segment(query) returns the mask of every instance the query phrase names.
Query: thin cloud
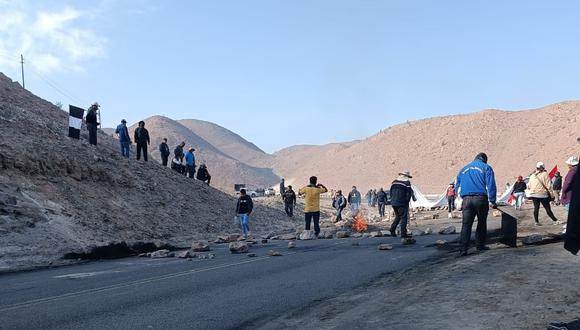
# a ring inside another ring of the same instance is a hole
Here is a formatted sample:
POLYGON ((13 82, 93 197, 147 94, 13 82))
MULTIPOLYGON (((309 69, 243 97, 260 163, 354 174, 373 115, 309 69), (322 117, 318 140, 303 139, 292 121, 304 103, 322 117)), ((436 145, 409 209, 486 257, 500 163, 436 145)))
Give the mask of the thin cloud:
POLYGON ((96 30, 86 24, 94 23, 94 16, 87 12, 68 6, 63 8, 53 9, 36 8, 27 2, 20 2, 12 3, 0 1, 0 54, 5 55, 0 58, 0 66, 15 66, 13 59, 24 53, 25 58, 32 67, 41 73, 49 73, 66 69, 81 70, 86 61, 95 58, 101 58, 106 56, 107 38, 98 34, 96 30))

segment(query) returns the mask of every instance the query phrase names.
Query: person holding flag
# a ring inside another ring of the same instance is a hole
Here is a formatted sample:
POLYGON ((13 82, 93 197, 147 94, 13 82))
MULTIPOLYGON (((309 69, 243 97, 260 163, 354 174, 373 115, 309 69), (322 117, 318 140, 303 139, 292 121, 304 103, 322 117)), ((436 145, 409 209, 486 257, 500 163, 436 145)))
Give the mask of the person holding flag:
POLYGON ((536 226, 540 226, 539 217, 539 213, 540 203, 544 208, 549 216, 556 224, 558 220, 551 210, 550 201, 554 199, 554 193, 549 175, 545 170, 545 166, 543 162, 538 162, 536 165, 536 171, 529 177, 528 188, 526 191, 526 196, 533 201, 534 207, 534 211, 533 213, 536 226))

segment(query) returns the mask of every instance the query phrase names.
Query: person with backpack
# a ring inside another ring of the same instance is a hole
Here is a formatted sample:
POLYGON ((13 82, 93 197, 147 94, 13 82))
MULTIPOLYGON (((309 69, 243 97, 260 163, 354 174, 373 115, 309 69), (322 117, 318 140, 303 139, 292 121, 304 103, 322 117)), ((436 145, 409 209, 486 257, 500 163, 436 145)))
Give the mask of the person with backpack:
POLYGON ((452 183, 450 183, 446 191, 446 195, 448 203, 448 218, 452 218, 452 213, 455 209, 455 202, 456 194, 455 189, 455 185, 452 181, 452 183))
POLYGON ((285 211, 288 217, 293 217, 293 211, 296 204, 296 195, 294 191, 293 190, 291 185, 289 185, 283 195, 283 200, 285 207, 285 211))
POLYGON ((416 201, 416 199, 409 179, 412 177, 409 171, 404 171, 399 173, 398 178, 393 181, 390 188, 391 204, 395 214, 395 218, 390 228, 391 236, 396 237, 396 228, 400 223, 401 231, 401 238, 409 238, 410 236, 407 231, 407 226, 409 215, 409 206, 411 199, 416 201))
POLYGON ((238 199, 236 207, 236 214, 239 219, 242 232, 245 239, 247 238, 250 233, 249 222, 249 217, 253 210, 253 202, 250 196, 247 194, 245 189, 240 189, 240 196, 238 199))
POLYGON ((89 108, 85 120, 86 124, 89 135, 89 143, 96 146, 97 144, 97 128, 99 124, 97 118, 100 105, 95 101, 89 108))
POLYGON ((193 152, 195 151, 195 150, 192 146, 185 155, 184 159, 185 159, 186 172, 186 176, 190 178, 195 179, 195 156, 193 152))
POLYGON ((539 219, 539 211, 540 205, 542 205, 553 222, 557 223, 558 220, 551 210, 550 201, 554 199, 554 191, 553 193, 551 182, 543 162, 537 162, 535 171, 529 178, 526 193, 526 197, 532 200, 534 207, 533 215, 536 226, 541 226, 539 219))
POLYGON ((387 195, 381 186, 377 194, 377 201, 379 214, 381 218, 384 218, 385 216, 385 207, 387 204, 387 195))
POLYGON ((130 147, 131 141, 126 124, 126 120, 122 119, 120 124, 117 127, 115 131, 119 139, 121 150, 122 156, 128 158, 129 158, 130 154, 130 147))
POLYGON ((137 145, 137 151, 136 160, 140 160, 141 151, 143 154, 143 158, 146 163, 148 160, 148 152, 147 150, 150 143, 150 139, 148 131, 145 127, 145 121, 139 121, 138 126, 135 130, 134 135, 134 139, 137 145))
POLYGON ((490 204, 492 208, 496 209, 497 190, 494 171, 487 163, 489 158, 483 152, 476 155, 475 159, 460 170, 456 179, 456 188, 462 199, 462 227, 460 237, 460 252, 459 256, 467 256, 471 238, 472 227, 476 216, 478 220, 476 231, 476 246, 478 251, 482 251, 490 249, 486 247, 487 227, 487 220, 490 204))
POLYGON ((159 146, 159 150, 162 160, 162 166, 167 167, 168 159, 168 158, 170 154, 170 150, 167 144, 167 138, 163 138, 163 140, 159 146))
POLYGON ((357 190, 356 186, 353 186, 351 192, 350 191, 347 197, 347 199, 348 204, 350 204, 351 208, 351 213, 353 217, 357 214, 360 207, 361 199, 361 195, 359 191, 357 190))
POLYGON ((347 201, 345 197, 343 195, 341 190, 338 190, 335 195, 332 202, 332 205, 336 212, 335 217, 337 222, 342 220, 342 212, 346 206, 347 205, 347 201))
POLYGON ((320 195, 327 192, 329 190, 323 185, 317 183, 317 177, 312 175, 309 179, 309 185, 299 189, 299 195, 304 196, 305 200, 304 210, 305 220, 305 230, 310 230, 311 222, 314 222, 314 230, 317 237, 320 232, 319 222, 320 216, 320 195))
POLYGON ((207 183, 208 187, 210 185, 211 177, 211 175, 210 175, 206 165, 205 164, 201 164, 197 172, 196 178, 201 181, 207 183))

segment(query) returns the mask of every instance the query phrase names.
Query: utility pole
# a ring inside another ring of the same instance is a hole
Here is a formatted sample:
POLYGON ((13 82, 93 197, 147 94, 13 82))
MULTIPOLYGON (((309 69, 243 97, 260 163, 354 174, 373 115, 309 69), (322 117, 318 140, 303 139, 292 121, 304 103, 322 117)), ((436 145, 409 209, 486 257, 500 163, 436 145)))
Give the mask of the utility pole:
POLYGON ((21 64, 22 80, 22 87, 25 88, 24 77, 24 61, 22 53, 21 55, 21 64))

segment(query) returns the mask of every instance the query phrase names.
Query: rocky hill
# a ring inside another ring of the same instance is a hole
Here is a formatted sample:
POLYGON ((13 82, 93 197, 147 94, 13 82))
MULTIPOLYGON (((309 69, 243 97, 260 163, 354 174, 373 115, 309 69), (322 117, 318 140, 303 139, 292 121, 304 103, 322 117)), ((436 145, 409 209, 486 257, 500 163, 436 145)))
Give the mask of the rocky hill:
MULTIPOLYGON (((0 74, 0 270, 47 265, 72 251, 86 251, 95 246, 107 245, 112 241, 134 242, 138 241, 183 244, 194 238, 213 237, 219 233, 239 231, 232 221, 235 204, 234 198, 218 190, 193 180, 186 179, 168 168, 163 168, 156 162, 139 162, 133 159, 124 159, 119 154, 117 141, 103 132, 98 133, 99 143, 97 147, 87 144, 85 128, 80 141, 68 138, 68 114, 46 101, 21 88, 19 84, 0 74)), ((257 204, 252 223, 254 232, 260 232, 293 228, 281 211, 257 204)), ((200 150, 212 150, 217 156, 220 152, 198 140, 200 150)), ((240 172, 245 171, 247 167, 240 166, 240 172)), ((181 139, 177 132, 173 139, 181 139)))
POLYGON ((355 183, 364 190, 369 188, 388 187, 399 171, 410 170, 414 176, 413 180, 424 192, 441 193, 463 165, 472 160, 478 152, 483 151, 489 155, 489 163, 495 170, 500 191, 506 183, 519 175, 528 175, 534 168, 537 161, 543 161, 548 168, 558 165, 564 175, 567 170, 564 162, 570 155, 578 155, 580 147, 575 140, 580 134, 580 101, 568 101, 533 110, 515 111, 486 110, 471 114, 433 118, 400 124, 386 129, 366 139, 349 146, 335 146, 309 147, 301 151, 289 150, 277 154, 275 172, 284 177, 300 178, 304 179, 316 173, 329 187, 347 189, 355 183), (280 164, 292 164, 285 167, 280 164))

